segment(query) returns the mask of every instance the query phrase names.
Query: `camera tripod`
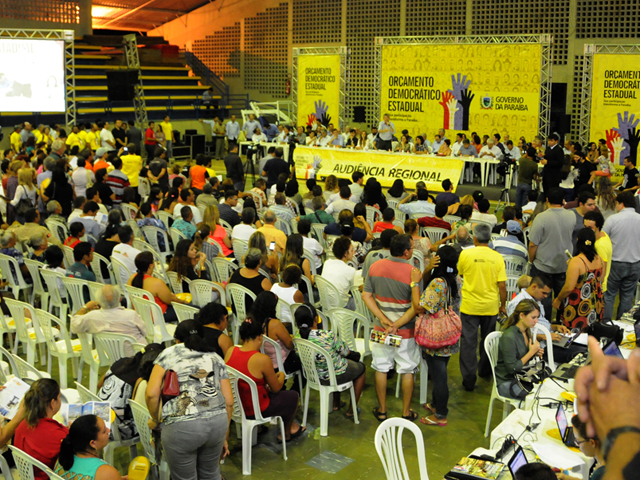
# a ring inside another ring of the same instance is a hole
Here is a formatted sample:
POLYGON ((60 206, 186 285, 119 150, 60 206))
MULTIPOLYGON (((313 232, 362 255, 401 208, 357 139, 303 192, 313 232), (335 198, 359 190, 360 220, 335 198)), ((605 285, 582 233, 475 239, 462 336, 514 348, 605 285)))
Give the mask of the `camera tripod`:
POLYGON ((508 169, 505 176, 505 188, 501 192, 500 197, 497 204, 494 212, 497 213, 501 209, 502 209, 510 204, 510 200, 509 193, 511 186, 512 176, 514 172, 515 167, 515 163, 508 166, 508 169))

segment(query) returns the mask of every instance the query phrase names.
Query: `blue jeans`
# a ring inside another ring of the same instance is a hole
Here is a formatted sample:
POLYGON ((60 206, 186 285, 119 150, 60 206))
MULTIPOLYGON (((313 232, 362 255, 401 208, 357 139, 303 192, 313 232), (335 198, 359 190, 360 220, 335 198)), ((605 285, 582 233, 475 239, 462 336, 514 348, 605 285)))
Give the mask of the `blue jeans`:
POLYGON ((172 152, 172 141, 170 140, 166 140, 165 144, 166 152, 166 159, 168 160, 173 157, 172 152))
POLYGON ((518 183, 517 185, 515 203, 515 207, 522 207, 528 203, 528 193, 532 190, 532 186, 525 183, 518 183))
POLYGON ((450 357, 439 356, 423 354, 428 366, 430 376, 433 383, 432 390, 432 398, 431 405, 436 411, 435 416, 439 419, 443 419, 447 418, 448 412, 448 407, 449 393, 447 367, 450 357))
POLYGON ((620 293, 620 300, 616 318, 620 318, 622 314, 628 312, 633 305, 637 285, 640 278, 640 262, 632 263, 612 261, 610 272, 607 282, 607 290, 604 294, 604 315, 603 319, 613 319, 613 312, 615 299, 619 290, 620 293))

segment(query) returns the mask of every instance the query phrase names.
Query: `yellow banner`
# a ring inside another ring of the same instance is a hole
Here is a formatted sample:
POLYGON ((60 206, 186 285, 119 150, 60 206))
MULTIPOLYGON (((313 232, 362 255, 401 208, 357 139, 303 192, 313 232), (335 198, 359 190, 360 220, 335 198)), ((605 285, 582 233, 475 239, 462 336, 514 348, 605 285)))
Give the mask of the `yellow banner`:
POLYGON ((316 118, 321 120, 326 125, 333 123, 337 128, 339 124, 339 113, 341 64, 339 55, 298 55, 297 103, 297 125, 310 125, 314 123, 316 118))
POLYGON ((590 116, 590 141, 597 141, 603 139, 607 140, 608 149, 613 152, 615 163, 622 164, 625 158, 636 153, 638 141, 632 138, 635 151, 631 152, 628 141, 630 130, 634 136, 640 120, 640 55, 593 54, 592 94, 590 116))
POLYGON ((454 139, 457 132, 487 134, 509 135, 515 144, 519 137, 523 136, 529 141, 538 133, 540 98, 540 69, 542 48, 540 44, 525 44, 415 45, 388 45, 382 47, 381 90, 381 116, 388 112, 395 126, 398 139, 402 130, 407 129, 412 137, 425 134, 431 142, 439 129, 444 128, 449 133, 447 138, 454 139))
POLYGON ((406 188, 415 188, 416 182, 423 181, 429 191, 442 191, 441 182, 446 179, 450 179, 456 190, 464 165, 464 161, 457 158, 443 157, 436 157, 421 155, 366 152, 354 150, 308 147, 297 147, 294 152, 294 159, 297 179, 309 178, 315 174, 316 178, 324 178, 332 174, 339 178, 346 178, 351 179, 352 172, 361 171, 365 176, 365 181, 370 177, 376 177, 383 187, 391 187, 395 179, 402 179, 406 188))

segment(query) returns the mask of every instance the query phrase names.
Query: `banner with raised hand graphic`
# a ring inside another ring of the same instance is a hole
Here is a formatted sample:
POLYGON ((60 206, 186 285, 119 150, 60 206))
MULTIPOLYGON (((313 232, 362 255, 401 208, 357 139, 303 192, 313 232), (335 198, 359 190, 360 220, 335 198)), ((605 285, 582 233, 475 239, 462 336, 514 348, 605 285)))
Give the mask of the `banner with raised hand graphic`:
POLYGON ((318 118, 325 127, 332 123, 338 128, 340 113, 340 84, 341 68, 340 55, 298 55, 297 103, 297 112, 298 124, 313 125, 318 118))
POLYGON ((538 44, 407 44, 403 45, 382 45, 381 74, 380 114, 389 113, 397 131, 408 130, 411 136, 426 134, 430 140, 441 128, 453 132, 488 134, 498 133, 516 138, 520 136, 530 139, 538 134, 540 106, 540 71, 542 46, 538 44))
POLYGON ((623 164, 625 158, 636 159, 640 130, 640 55, 593 54, 593 63, 589 141, 606 140, 612 162, 617 165, 623 164))

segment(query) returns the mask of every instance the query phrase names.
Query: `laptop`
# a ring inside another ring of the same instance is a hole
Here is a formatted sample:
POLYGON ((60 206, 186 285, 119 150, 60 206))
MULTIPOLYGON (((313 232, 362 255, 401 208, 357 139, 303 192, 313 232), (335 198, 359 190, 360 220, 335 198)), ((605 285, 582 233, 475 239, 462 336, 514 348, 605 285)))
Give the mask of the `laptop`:
POLYGON ((570 426, 562 403, 560 403, 557 410, 556 415, 556 420, 560 435, 561 438, 564 444, 570 447, 576 447, 574 434, 572 425, 570 426))
POLYGON ((616 343, 616 342, 612 340, 608 343, 607 343, 603 349, 603 353, 608 356, 611 356, 620 358, 624 358, 621 352, 619 347, 616 343))
POLYGON ((553 345, 562 348, 568 348, 580 334, 581 332, 579 331, 571 335, 567 336, 563 335, 561 339, 556 341, 555 339, 552 343, 553 345))
POLYGON ((528 463, 528 461, 525 455, 523 448, 519 445, 517 449, 511 458, 508 463, 508 467, 510 471, 513 478, 515 478, 516 473, 520 467, 528 463))

